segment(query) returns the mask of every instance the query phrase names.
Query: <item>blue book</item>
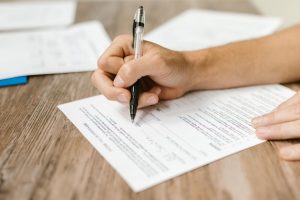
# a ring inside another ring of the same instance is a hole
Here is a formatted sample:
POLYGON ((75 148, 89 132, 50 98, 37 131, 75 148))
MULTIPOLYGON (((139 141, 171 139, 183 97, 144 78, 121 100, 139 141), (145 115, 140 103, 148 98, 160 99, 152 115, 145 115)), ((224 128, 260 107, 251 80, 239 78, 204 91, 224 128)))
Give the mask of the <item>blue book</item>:
POLYGON ((20 76, 22 77, 17 77, 13 78, 5 79, 0 80, 0 87, 10 86, 17 85, 22 85, 27 83, 28 81, 28 80, 27 76, 20 76))

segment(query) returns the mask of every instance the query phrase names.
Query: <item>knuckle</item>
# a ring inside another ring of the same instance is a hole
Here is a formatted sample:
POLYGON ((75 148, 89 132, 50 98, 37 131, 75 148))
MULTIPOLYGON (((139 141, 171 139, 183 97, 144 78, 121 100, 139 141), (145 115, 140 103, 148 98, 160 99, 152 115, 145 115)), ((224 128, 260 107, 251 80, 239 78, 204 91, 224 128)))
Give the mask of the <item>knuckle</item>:
POLYGON ((118 36, 114 38, 113 42, 117 42, 127 40, 131 38, 131 36, 126 34, 121 34, 123 35, 118 35, 118 36))
POLYGON ((117 42, 121 40, 123 36, 124 35, 120 35, 116 36, 113 40, 113 42, 117 42))
POLYGON ((113 101, 111 100, 115 100, 115 97, 113 93, 108 91, 103 91, 103 93, 102 93, 107 99, 113 101))
POLYGON ((134 57, 133 55, 128 55, 130 56, 126 56, 124 59, 124 63, 126 63, 131 61, 135 58, 134 57))
POLYGON ((99 58, 98 61, 98 66, 100 69, 104 69, 107 64, 107 58, 103 57, 104 58, 99 58))

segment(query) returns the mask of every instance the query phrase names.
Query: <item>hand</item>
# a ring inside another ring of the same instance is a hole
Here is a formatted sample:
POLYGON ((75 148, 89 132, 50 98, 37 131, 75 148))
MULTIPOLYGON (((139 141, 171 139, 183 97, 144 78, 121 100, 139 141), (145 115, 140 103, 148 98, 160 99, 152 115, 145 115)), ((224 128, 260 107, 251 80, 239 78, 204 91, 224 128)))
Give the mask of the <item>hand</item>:
POLYGON ((171 99, 179 97, 190 90, 190 78, 192 73, 185 57, 184 53, 169 50, 150 42, 144 41, 143 44, 143 56, 139 59, 134 60, 133 57, 134 52, 132 48, 132 37, 127 35, 117 37, 103 55, 99 58, 98 65, 98 69, 93 74, 91 79, 95 87, 106 97, 111 100, 116 100, 122 103, 129 103, 131 95, 127 88, 135 83, 138 79, 142 78, 142 89, 139 100, 139 108, 151 105, 157 104, 160 99, 171 99))
MULTIPOLYGON (((259 138, 267 140, 294 139, 300 138, 300 92, 299 92, 288 100, 283 103, 272 112, 263 116, 256 118, 251 122, 256 129, 256 133, 259 138)), ((280 155, 283 159, 290 160, 296 160, 300 161, 300 144, 294 144, 280 149, 280 155)))

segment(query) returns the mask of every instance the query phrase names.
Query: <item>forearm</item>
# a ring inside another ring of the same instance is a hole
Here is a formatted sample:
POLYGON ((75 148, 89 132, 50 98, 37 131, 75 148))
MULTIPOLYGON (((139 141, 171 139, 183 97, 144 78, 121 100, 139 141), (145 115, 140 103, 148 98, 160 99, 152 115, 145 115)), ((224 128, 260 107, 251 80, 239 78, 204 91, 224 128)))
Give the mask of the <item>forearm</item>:
POLYGON ((190 62, 193 69, 192 77, 193 83, 192 90, 207 89, 215 89, 235 87, 260 84, 281 83, 293 82, 300 80, 300 26, 296 26, 266 37, 247 41, 234 43, 219 47, 187 53, 187 57, 190 62))

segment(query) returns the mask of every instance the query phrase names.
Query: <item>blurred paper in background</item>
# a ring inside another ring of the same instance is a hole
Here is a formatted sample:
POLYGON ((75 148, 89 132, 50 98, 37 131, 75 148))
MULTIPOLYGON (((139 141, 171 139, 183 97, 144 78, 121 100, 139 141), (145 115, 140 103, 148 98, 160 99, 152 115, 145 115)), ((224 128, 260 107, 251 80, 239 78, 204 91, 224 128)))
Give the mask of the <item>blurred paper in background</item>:
POLYGON ((40 1, 38 2, 22 2, 0 3, 0 30, 13 30, 26 29, 46 27, 55 26, 61 26, 73 24, 76 11, 76 1, 40 1))
POLYGON ((159 44, 165 47, 175 50, 194 50, 226 44, 232 42, 259 37, 270 34, 280 27, 282 21, 278 18, 246 14, 224 12, 205 10, 198 10, 189 10, 177 16, 148 34, 146 35, 146 39, 159 44))
POLYGON ((60 73, 90 71, 96 69, 97 65, 97 59, 102 52, 107 48, 110 42, 110 39, 101 23, 95 21, 88 22, 77 24, 68 28, 22 32, 10 33, 4 33, 0 34, 0 60, 0 79, 8 78, 25 75, 49 74, 60 73))

